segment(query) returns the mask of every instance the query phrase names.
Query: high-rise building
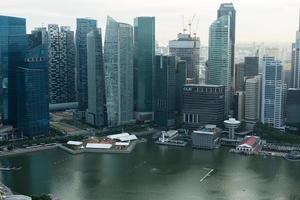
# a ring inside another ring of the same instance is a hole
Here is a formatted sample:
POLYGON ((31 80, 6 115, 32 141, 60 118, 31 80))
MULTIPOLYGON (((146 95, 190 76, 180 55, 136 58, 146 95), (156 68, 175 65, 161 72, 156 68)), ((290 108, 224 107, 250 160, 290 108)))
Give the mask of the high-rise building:
POLYGON ((138 17, 134 19, 134 89, 135 109, 136 119, 141 121, 150 120, 154 119, 153 101, 154 94, 153 96, 154 74, 153 76, 154 71, 155 47, 155 17, 138 17))
POLYGON ((105 39, 104 50, 104 60, 106 95, 107 114, 108 126, 116 126, 127 123, 130 123, 134 121, 134 111, 133 107, 134 105, 133 101, 134 97, 133 86, 133 28, 130 24, 120 23, 108 16, 107 19, 105 39))
POLYGON ((154 119, 156 124, 162 127, 170 127, 175 125, 175 106, 176 80, 175 76, 176 58, 175 56, 166 56, 160 55, 155 58, 156 62, 155 69, 155 83, 154 92, 155 102, 154 106, 155 110, 154 115, 154 119))
POLYGON ((275 128, 279 128, 283 127, 283 106, 284 98, 283 100, 284 84, 282 66, 281 61, 277 60, 273 57, 263 57, 263 68, 262 91, 261 114, 261 122, 269 125, 275 128))
POLYGON ((102 38, 101 29, 96 28, 89 33, 88 32, 87 39, 87 68, 88 74, 87 72, 88 78, 88 108, 86 112, 86 119, 87 123, 91 124, 98 127, 104 126, 106 121, 105 118, 105 91, 104 68, 103 63, 102 42, 102 38))
POLYGON ((208 84, 219 85, 225 85, 225 115, 228 115, 230 108, 232 85, 232 62, 232 52, 231 50, 232 46, 232 42, 230 38, 231 35, 230 30, 231 30, 230 23, 230 16, 226 15, 220 17, 211 24, 209 31, 209 48, 208 71, 208 84))
POLYGON ((244 119, 244 110, 245 106, 244 108, 245 102, 245 92, 243 91, 236 91, 235 95, 233 97, 233 117, 240 121, 243 121, 244 119))
POLYGON ((17 122, 16 127, 24 136, 31 137, 43 135, 48 134, 49 130, 49 111, 48 76, 48 48, 47 43, 43 43, 42 35, 43 37, 42 31, 35 31, 28 36, 29 44, 31 44, 28 49, 26 55, 26 66, 22 67, 18 67, 16 71, 17 83, 17 91, 18 97, 16 106, 17 110, 17 122))
POLYGON ((2 97, 2 119, 4 124, 10 124, 14 126, 17 124, 17 111, 16 106, 18 97, 16 91, 16 71, 17 67, 25 67, 25 54, 27 45, 26 32, 26 21, 24 18, 20 18, 7 16, 0 16, 0 61, 2 76, 1 80, 2 94, 1 99, 2 97))
POLYGON ((51 104, 74 102, 75 100, 75 53, 74 32, 70 30, 70 27, 64 26, 60 27, 56 24, 48 24, 48 36, 47 43, 48 41, 49 63, 49 95, 51 104))
POLYGON ((300 96, 300 89, 298 88, 291 88, 287 90, 287 95, 286 114, 286 125, 287 129, 294 131, 298 131, 300 128, 300 100, 299 102, 300 96))
POLYGON ((294 88, 300 88, 300 12, 299 15, 299 26, 297 31, 296 32, 296 39, 295 43, 292 44, 292 58, 291 75, 291 87, 294 88))
POLYGON ((231 77, 233 77, 234 66, 235 50, 235 38, 236 20, 236 11, 232 3, 223 3, 220 6, 219 10, 218 8, 218 18, 225 16, 229 16, 230 18, 230 32, 231 50, 231 77))
POLYGON ((235 64, 235 91, 244 91, 244 82, 245 68, 245 64, 243 63, 237 63, 239 64, 235 64))
POLYGON ((193 37, 189 34, 181 33, 178 34, 178 39, 169 41, 169 52, 171 56, 175 56, 180 58, 181 60, 185 60, 187 65, 187 78, 192 79, 193 84, 194 83, 198 83, 199 81, 199 74, 200 54, 200 39, 197 37, 193 37))
POLYGON ((253 129, 254 125, 259 121, 260 117, 260 110, 261 90, 261 77, 259 74, 258 76, 247 78, 245 82, 245 118, 246 128, 249 129, 253 129))
POLYGON ((75 40, 76 46, 76 74, 77 98, 79 105, 79 110, 84 111, 86 110, 88 106, 88 102, 87 75, 87 34, 95 28, 97 28, 97 21, 93 19, 85 18, 78 18, 77 21, 76 36, 75 40))
POLYGON ((183 100, 183 91, 182 89, 184 85, 186 82, 186 71, 187 65, 185 60, 180 60, 178 57, 177 60, 175 67, 175 75, 176 85, 175 98, 176 112, 177 116, 182 116, 183 100))
POLYGON ((245 57, 244 64, 245 65, 244 68, 244 76, 249 77, 257 76, 258 75, 259 61, 259 57, 255 57, 257 56, 253 57, 245 57))
POLYGON ((183 119, 184 127, 191 129, 197 129, 208 124, 213 124, 219 126, 223 126, 224 116, 225 87, 220 85, 213 85, 191 84, 185 84, 183 88, 183 119))

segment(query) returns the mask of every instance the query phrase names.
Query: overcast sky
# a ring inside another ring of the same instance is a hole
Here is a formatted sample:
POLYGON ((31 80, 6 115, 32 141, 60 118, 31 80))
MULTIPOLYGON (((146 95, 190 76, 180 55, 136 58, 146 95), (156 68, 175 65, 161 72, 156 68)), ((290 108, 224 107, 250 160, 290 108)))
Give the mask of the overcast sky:
POLYGON ((186 25, 195 13, 196 15, 193 25, 193 32, 197 27, 197 33, 200 37, 202 43, 207 44, 208 38, 208 29, 210 24, 215 20, 220 3, 225 2, 233 2, 237 13, 237 17, 236 38, 237 42, 254 42, 291 43, 295 38, 295 32, 298 28, 300 0, 234 0, 230 1, 218 0, 0 0, 0 15, 7 15, 23 17, 27 18, 27 29, 28 33, 33 27, 54 23, 71 26, 74 31, 76 29, 76 17, 90 17, 98 20, 98 26, 104 29, 105 27, 106 16, 109 15, 121 22, 133 24, 133 18, 137 16, 156 16, 156 38, 161 44, 165 44, 170 40, 176 38, 177 33, 183 30, 182 15, 185 19, 186 25))

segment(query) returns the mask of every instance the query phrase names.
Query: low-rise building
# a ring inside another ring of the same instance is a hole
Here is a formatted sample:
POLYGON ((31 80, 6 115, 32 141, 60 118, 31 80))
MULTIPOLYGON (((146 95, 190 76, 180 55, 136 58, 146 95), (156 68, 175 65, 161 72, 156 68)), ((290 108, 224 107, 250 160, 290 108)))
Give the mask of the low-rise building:
POLYGON ((193 131, 192 134, 192 147, 195 148, 212 149, 216 148, 220 134, 223 131, 215 126, 217 125, 207 125, 203 128, 198 130, 193 131))
POLYGON ((261 142, 260 138, 256 136, 246 136, 236 148, 237 151, 247 153, 252 153, 259 150, 259 149, 261 142))

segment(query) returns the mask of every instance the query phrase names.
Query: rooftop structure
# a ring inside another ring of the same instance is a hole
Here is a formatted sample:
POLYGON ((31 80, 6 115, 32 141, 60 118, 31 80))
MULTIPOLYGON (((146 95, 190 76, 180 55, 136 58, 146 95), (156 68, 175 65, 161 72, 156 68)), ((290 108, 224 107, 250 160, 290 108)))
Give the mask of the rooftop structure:
POLYGON ((83 144, 82 142, 76 141, 68 141, 67 143, 68 145, 79 146, 83 144))
POLYGON ((102 143, 87 143, 86 148, 93 149, 110 149, 112 146, 112 144, 102 143))

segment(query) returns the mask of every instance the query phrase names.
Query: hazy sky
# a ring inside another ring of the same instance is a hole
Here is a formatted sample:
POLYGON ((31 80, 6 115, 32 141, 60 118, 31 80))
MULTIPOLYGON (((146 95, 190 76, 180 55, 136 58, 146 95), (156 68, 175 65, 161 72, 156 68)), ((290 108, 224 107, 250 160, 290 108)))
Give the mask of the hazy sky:
POLYGON ((104 29, 105 27, 106 16, 109 15, 119 21, 133 24, 133 18, 137 16, 156 16, 156 38, 160 43, 165 44, 170 40, 176 38, 177 33, 182 31, 182 16, 184 16, 186 25, 195 13, 196 15, 193 25, 195 30, 198 23, 197 33, 200 37, 202 43, 207 44, 208 38, 208 29, 210 24, 216 19, 217 11, 221 2, 233 2, 237 13, 237 17, 236 38, 237 42, 268 42, 277 43, 294 41, 295 37, 295 32, 298 28, 300 0, 234 0, 230 1, 218 0, 0 0, 0 15, 7 15, 18 16, 27 18, 27 29, 28 33, 33 27, 54 23, 71 26, 75 31, 76 17, 90 17, 98 20, 98 26, 104 29))

